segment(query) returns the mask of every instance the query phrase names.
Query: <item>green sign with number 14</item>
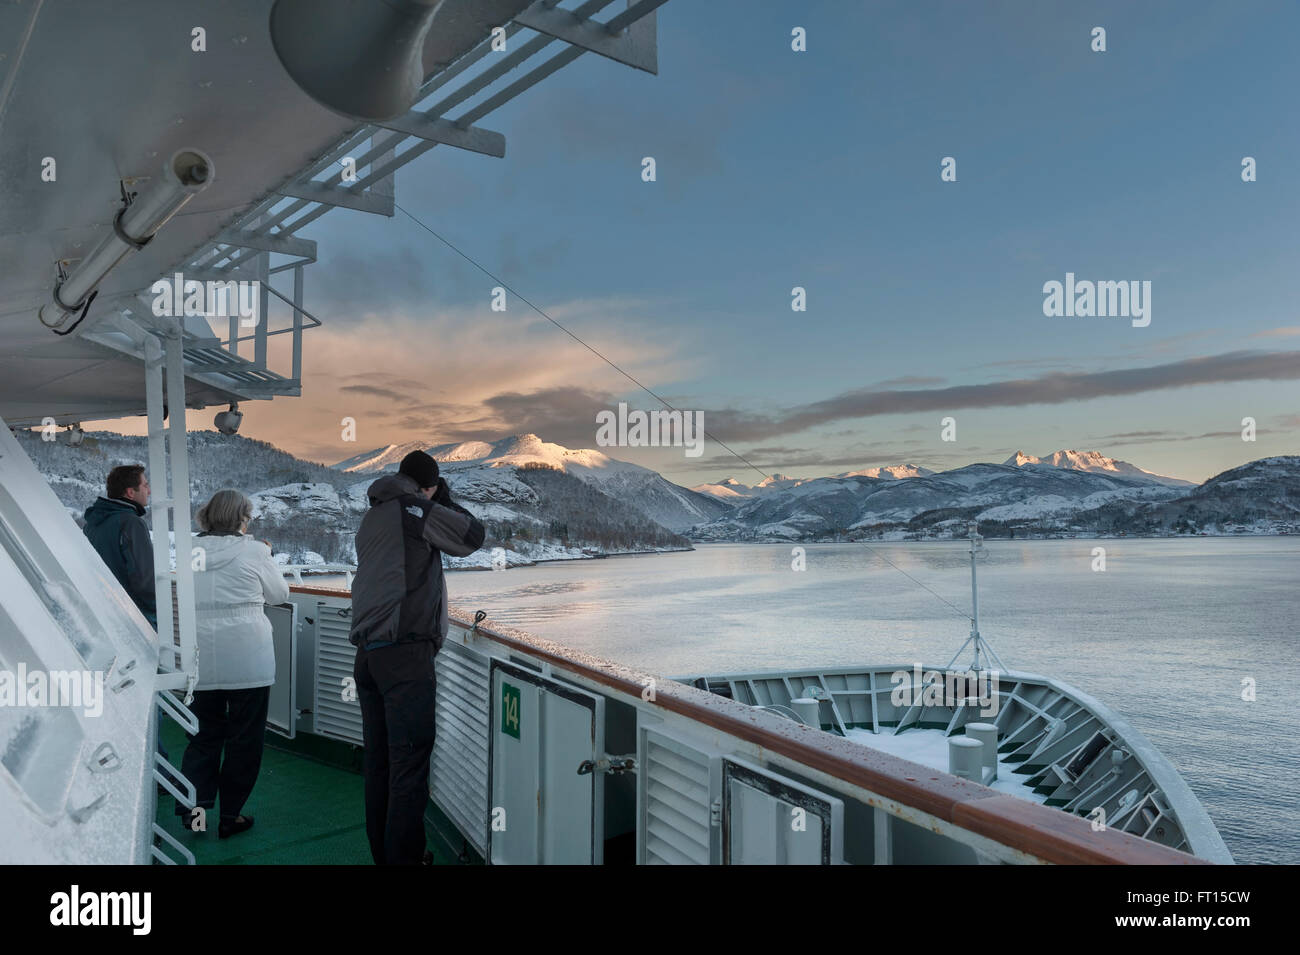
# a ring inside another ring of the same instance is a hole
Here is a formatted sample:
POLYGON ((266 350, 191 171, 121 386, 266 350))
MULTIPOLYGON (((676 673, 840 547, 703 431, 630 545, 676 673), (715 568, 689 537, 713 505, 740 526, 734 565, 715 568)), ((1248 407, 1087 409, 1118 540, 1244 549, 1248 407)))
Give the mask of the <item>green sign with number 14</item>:
POLYGON ((502 732, 520 740, 520 689, 502 681, 502 714, 501 718, 502 732))

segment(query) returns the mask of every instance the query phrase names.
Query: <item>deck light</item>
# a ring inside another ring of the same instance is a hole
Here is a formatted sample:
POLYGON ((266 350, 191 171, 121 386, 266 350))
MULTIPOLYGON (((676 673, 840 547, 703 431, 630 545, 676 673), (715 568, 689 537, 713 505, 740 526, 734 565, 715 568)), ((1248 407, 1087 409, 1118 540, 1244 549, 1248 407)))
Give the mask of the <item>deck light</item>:
POLYGON ((238 403, 232 403, 227 411, 219 412, 214 418, 214 425, 221 434, 232 435, 236 434, 242 422, 243 414, 238 408, 238 403))

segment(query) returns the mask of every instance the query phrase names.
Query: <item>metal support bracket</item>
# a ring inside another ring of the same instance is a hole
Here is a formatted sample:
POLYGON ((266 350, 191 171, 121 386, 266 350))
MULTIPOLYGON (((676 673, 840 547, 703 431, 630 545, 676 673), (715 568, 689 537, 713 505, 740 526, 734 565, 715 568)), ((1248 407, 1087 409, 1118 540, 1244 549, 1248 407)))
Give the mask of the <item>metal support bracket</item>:
POLYGON ((317 261, 317 245, 315 241, 288 235, 262 234, 246 229, 227 229, 214 237, 212 241, 227 244, 241 248, 295 256, 310 262, 317 261))
POLYGON ((610 21, 616 23, 636 17, 621 33, 605 24, 578 17, 568 10, 550 7, 543 2, 535 3, 514 18, 515 23, 616 61, 657 75, 657 46, 655 9, 667 0, 640 0, 634 3, 629 0, 627 12, 610 21))
POLYGON ((428 141, 500 158, 505 156, 505 138, 503 134, 471 126, 466 129, 444 119, 431 119, 422 113, 408 113, 394 119, 375 123, 382 128, 416 137, 428 141))
POLYGON ((356 192, 315 182, 303 183, 289 182, 276 189, 276 194, 369 213, 393 217, 395 213, 393 196, 383 196, 364 191, 356 192))

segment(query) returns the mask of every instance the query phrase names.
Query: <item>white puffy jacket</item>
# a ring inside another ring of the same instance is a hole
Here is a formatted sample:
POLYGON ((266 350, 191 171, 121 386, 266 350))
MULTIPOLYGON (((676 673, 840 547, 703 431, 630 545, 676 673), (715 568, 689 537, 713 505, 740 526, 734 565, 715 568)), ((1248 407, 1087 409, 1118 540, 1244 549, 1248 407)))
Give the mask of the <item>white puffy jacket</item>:
POLYGON ((272 685, 276 681, 271 622, 264 614, 263 604, 281 604, 289 600, 289 588, 265 543, 248 536, 214 535, 196 537, 193 544, 204 549, 202 569, 194 574, 199 662, 197 690, 242 689, 272 685))

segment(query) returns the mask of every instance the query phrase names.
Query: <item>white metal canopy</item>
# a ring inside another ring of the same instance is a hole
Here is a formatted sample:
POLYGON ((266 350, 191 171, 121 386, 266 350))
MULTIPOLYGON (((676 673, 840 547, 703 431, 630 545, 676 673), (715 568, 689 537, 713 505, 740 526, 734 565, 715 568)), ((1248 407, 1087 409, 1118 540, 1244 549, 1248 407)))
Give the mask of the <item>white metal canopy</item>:
POLYGON ((271 0, 230 0, 221 4, 138 0, 106 4, 89 0, 20 0, 0 8, 0 337, 0 415, 13 425, 113 417, 144 412, 139 328, 162 332, 139 293, 176 271, 196 280, 258 280, 265 286, 277 272, 293 271, 292 283, 263 293, 257 329, 212 328, 202 318, 185 322, 186 402, 191 408, 300 392, 301 331, 316 322, 303 309, 303 266, 316 260, 316 244, 296 233, 336 206, 392 216, 394 171, 441 143, 497 157, 504 155, 505 136, 477 124, 491 112, 587 51, 651 72, 656 68, 654 10, 666 0, 628 0, 604 22, 594 18, 615 1, 444 0, 424 48, 425 84, 411 113, 380 125, 360 126, 319 106, 293 83, 274 55, 267 27, 271 0), (111 230, 122 187, 145 189, 166 156, 180 148, 202 148, 214 161, 215 179, 145 247, 127 257, 100 283, 98 299, 76 334, 58 338, 34 314, 52 295, 60 260, 70 269, 111 230), (293 334, 292 367, 269 368, 266 338, 277 333, 293 334), (356 181, 343 182, 342 156, 355 159, 356 181), (45 158, 55 159, 56 180, 42 181, 45 158), (206 52, 193 50, 196 27, 205 29, 206 52), (504 31, 506 50, 493 45, 494 26, 504 31))

